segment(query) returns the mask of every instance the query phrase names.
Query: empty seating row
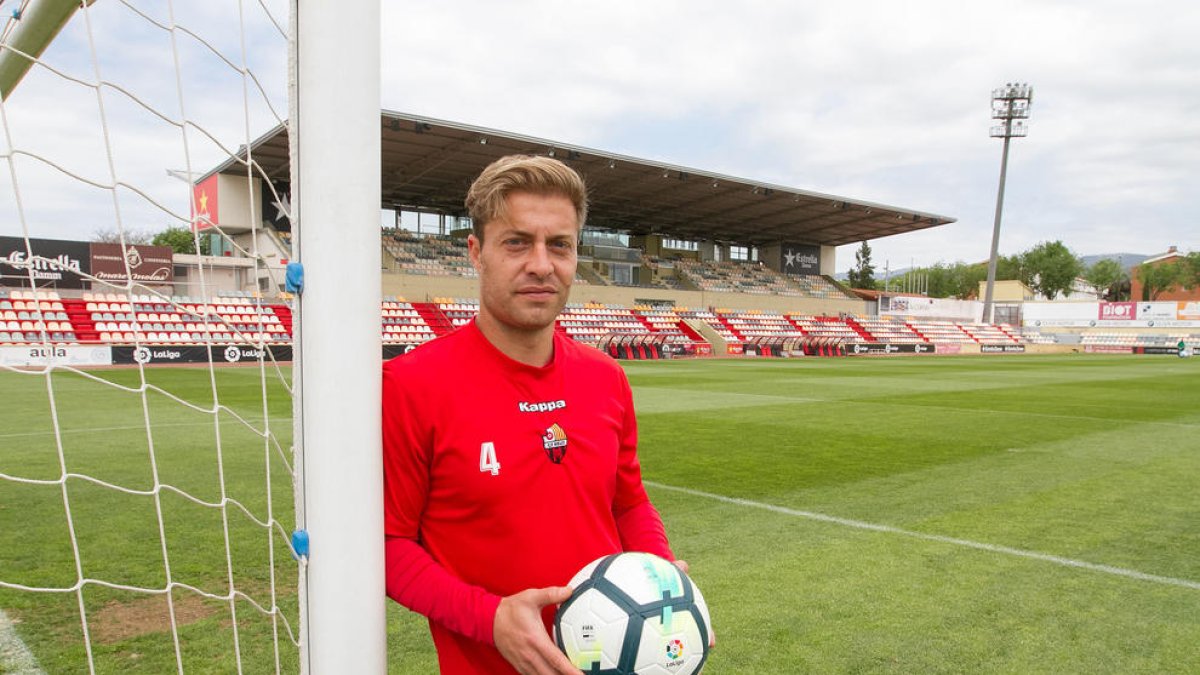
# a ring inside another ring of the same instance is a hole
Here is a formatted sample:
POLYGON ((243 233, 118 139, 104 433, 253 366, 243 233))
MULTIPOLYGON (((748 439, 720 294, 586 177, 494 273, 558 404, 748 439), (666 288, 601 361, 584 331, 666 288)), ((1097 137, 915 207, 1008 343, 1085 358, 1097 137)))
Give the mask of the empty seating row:
POLYGON ((62 321, 69 320, 67 314, 62 311, 46 311, 36 310, 32 311, 22 310, 5 310, 0 312, 0 320, 11 321, 42 320, 53 320, 62 321))
POLYGON ((910 321, 909 326, 920 334, 926 341, 936 343, 974 343, 975 339, 961 328, 958 324, 953 323, 926 321, 920 322, 910 321))
POLYGON ((29 312, 46 311, 64 311, 64 307, 61 301, 57 300, 42 300, 0 299, 0 311, 25 311, 29 312))
POLYGON ((924 339, 903 322, 898 320, 882 317, 873 317, 869 318, 855 317, 855 321, 878 342, 893 343, 922 343, 924 339))
POLYGON ((145 343, 150 344, 178 344, 182 345, 227 344, 287 343, 291 341, 290 335, 283 333, 229 332, 143 331, 104 331, 99 333, 99 340, 103 342, 123 344, 145 343))
POLYGON ((35 291, 31 290, 13 289, 12 290, 0 291, 0 299, 32 301, 58 301, 62 299, 57 291, 49 290, 39 290, 35 291))
POLYGON ((13 331, 0 328, 0 344, 13 345, 24 345, 41 344, 47 340, 53 343, 76 343, 77 339, 74 332, 68 331, 47 332, 37 331, 13 331))

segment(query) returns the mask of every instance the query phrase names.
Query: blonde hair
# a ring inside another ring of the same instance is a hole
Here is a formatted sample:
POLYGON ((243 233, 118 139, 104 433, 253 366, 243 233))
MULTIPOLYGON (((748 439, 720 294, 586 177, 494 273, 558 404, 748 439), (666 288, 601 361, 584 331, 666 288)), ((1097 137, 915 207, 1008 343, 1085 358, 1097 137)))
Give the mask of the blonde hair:
POLYGON ((586 185, 578 173, 561 161, 546 156, 528 155, 509 155, 496 160, 485 168, 472 184, 467 193, 465 204, 473 223, 473 234, 482 243, 484 225, 495 220, 505 218, 506 197, 513 192, 527 192, 543 195, 560 195, 570 200, 576 211, 578 226, 581 230, 587 218, 588 203, 586 185))

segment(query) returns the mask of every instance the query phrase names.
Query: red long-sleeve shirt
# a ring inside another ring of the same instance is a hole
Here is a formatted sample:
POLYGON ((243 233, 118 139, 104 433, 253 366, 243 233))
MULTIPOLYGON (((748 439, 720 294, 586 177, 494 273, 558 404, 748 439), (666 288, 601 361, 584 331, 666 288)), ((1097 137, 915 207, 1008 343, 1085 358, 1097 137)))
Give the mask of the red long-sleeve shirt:
MULTIPOLYGON (((624 550, 647 551, 673 560, 660 517, 645 495, 636 452, 637 430, 630 388, 621 368, 607 356, 556 333, 553 362, 541 368, 521 364, 500 353, 473 323, 385 364, 383 376, 383 419, 387 592, 394 600, 428 617, 443 674, 515 673, 495 648, 491 631, 500 598, 526 589, 563 585, 583 566, 597 557, 624 550)), ((542 616, 549 627, 553 607, 542 616)))

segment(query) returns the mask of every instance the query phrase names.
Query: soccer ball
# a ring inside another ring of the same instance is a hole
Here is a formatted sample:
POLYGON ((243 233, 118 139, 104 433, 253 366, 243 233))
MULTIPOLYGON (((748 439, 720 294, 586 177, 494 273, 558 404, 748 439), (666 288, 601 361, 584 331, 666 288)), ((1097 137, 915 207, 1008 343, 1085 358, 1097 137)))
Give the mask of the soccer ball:
POLYGON ((692 675, 700 672, 708 655, 712 622, 703 596, 687 575, 671 563, 657 556, 645 553, 620 553, 603 557, 588 564, 568 582, 574 593, 557 610, 553 625, 555 642, 571 661, 587 675, 692 675))

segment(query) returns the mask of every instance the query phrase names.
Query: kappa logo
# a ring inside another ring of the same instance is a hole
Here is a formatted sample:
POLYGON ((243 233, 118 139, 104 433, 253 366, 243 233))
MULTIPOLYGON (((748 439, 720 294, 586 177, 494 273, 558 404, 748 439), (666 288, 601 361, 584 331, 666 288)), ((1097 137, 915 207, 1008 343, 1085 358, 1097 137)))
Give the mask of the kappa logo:
POLYGON ((521 401, 518 405, 519 412, 550 412, 565 408, 567 404, 565 400, 559 400, 533 403, 521 401))
POLYGON ((556 423, 550 426, 543 437, 543 446, 549 459, 556 464, 561 464, 567 451, 568 439, 563 429, 556 423))

